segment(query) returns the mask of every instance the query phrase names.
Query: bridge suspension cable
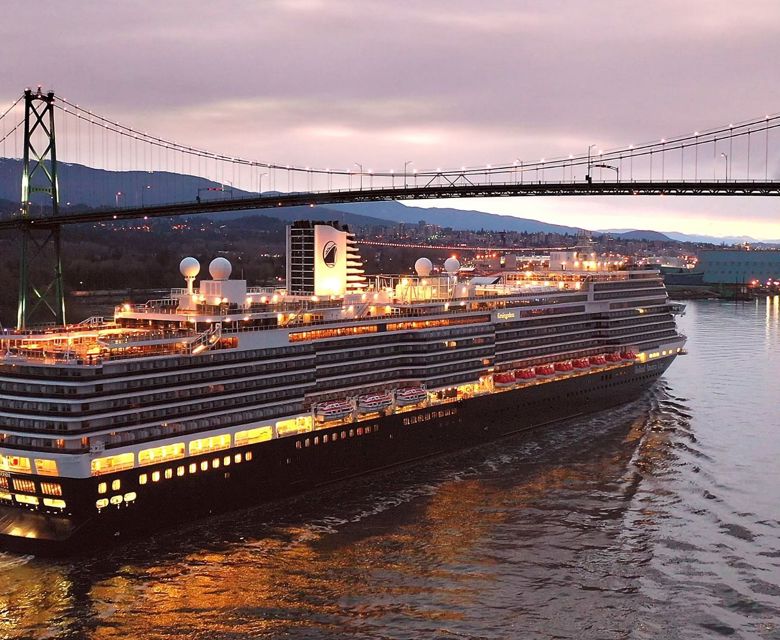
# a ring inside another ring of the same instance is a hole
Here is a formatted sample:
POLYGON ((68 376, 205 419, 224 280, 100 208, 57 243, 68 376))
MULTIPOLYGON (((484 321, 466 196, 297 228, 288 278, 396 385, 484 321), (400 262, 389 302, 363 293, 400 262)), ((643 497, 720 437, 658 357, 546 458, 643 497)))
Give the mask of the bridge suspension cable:
MULTIPOLYGON (((366 170, 360 162, 348 169, 321 168, 255 160, 209 151, 156 136, 119 123, 58 96, 56 106, 63 113, 136 143, 146 144, 174 155, 163 159, 167 166, 154 170, 183 170, 184 160, 177 158, 176 154, 216 163, 211 172, 207 166, 199 165, 194 173, 218 182, 230 182, 232 188, 239 188, 235 181, 225 180, 225 165, 261 170, 269 172, 257 176, 257 189, 241 185, 243 191, 261 192, 262 177, 268 175, 267 186, 277 191, 326 191, 352 189, 352 178, 360 189, 395 187, 395 183, 407 185, 411 181, 415 187, 517 182, 562 183, 597 179, 601 181, 601 169, 613 169, 619 182, 641 181, 698 180, 710 175, 715 179, 757 179, 757 169, 765 181, 770 178, 770 136, 780 125, 780 115, 773 115, 647 142, 609 149, 533 161, 525 161, 443 169, 418 169, 408 174, 408 161, 402 170, 366 170), (756 158, 756 134, 762 134, 763 158, 756 158), (314 185, 315 177, 327 177, 326 185, 314 185), (712 154, 699 153, 705 147, 711 148, 712 154), (304 188, 300 188, 300 176, 306 177, 304 188), (599 175, 594 177, 592 169, 599 169, 599 175), (727 161, 720 165, 721 155, 727 161), (733 170, 736 163, 739 175, 733 170)), ((142 157, 151 161, 152 153, 144 153, 142 157)), ((113 146, 121 156, 121 144, 113 146)))

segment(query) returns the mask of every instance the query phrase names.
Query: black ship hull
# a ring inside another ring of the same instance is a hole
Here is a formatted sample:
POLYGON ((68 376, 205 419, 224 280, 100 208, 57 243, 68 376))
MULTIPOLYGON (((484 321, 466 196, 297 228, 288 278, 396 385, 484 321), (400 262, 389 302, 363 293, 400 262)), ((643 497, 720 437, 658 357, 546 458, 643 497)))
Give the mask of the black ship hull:
POLYGON ((666 356, 645 364, 634 363, 611 369, 533 384, 484 396, 439 403, 349 424, 343 424, 249 446, 94 478, 78 479, 60 478, 69 509, 68 515, 48 515, 0 505, 0 546, 6 549, 43 554, 76 553, 178 522, 300 493, 323 485, 432 456, 482 444, 495 439, 612 407, 635 399, 665 371, 675 356, 666 356), (132 491, 135 497, 97 510, 98 483, 120 481, 118 496, 132 491), (138 480, 141 472, 148 477, 142 485, 138 480), (155 471, 160 472, 157 480, 150 479, 155 471))

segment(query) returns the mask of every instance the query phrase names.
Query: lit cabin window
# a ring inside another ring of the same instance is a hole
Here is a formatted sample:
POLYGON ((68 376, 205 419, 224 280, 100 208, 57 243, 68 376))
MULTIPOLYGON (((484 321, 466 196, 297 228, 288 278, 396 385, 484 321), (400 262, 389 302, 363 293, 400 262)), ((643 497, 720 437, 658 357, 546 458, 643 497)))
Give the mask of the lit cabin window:
POLYGON ((107 484, 106 482, 102 482, 98 484, 98 493, 101 494, 105 494, 107 491, 107 484))
POLYGON ((225 449, 231 447, 231 438, 230 434, 224 434, 220 435, 194 440, 189 443, 189 454, 193 455, 225 449))
POLYGON ((110 503, 114 505, 118 505, 122 503, 123 501, 123 496, 121 495, 115 495, 110 498, 110 503))
POLYGON ((249 451, 245 453, 245 460, 247 461, 251 461, 253 456, 252 452, 250 451, 249 451))
POLYGON ((200 467, 202 471, 204 471, 208 470, 208 461, 205 460, 201 462, 200 467))
POLYGON ((214 458, 212 461, 212 467, 214 468, 218 468, 220 465, 220 459, 218 458, 214 458))
POLYGON ((0 489, 9 489, 9 477, 5 476, 0 476, 0 489))
POLYGON ((137 496, 136 492, 129 492, 124 494, 124 500, 125 502, 129 502, 134 501, 137 497, 137 496))
POLYGON ((308 438, 306 438, 304 444, 305 447, 310 447, 311 443, 311 440, 308 438))
POLYGON ((5 471, 14 472, 29 473, 31 472, 30 459, 26 457, 22 457, 13 455, 0 455, 0 470, 5 471))
POLYGON ((12 494, 2 491, 0 491, 0 499, 8 501, 12 501, 13 498, 12 494))
POLYGON ((319 441, 319 436, 315 436, 314 439, 314 445, 318 445, 320 440, 319 441))
POLYGON ((30 480, 18 478, 12 478, 13 488, 18 491, 21 491, 29 493, 35 493, 35 483, 30 480))
POLYGON ((35 464, 36 472, 40 475, 57 476, 59 475, 58 470, 57 463, 55 460, 43 459, 39 459, 35 458, 35 464))
POLYGON ((261 426, 253 429, 235 432, 235 445, 240 446, 264 442, 273 438, 273 428, 270 426, 261 426))
POLYGON ((96 476, 122 470, 133 468, 135 460, 134 453, 129 452, 121 454, 93 459, 91 462, 91 475, 96 476))
POLYGON ((139 452, 138 464, 141 466, 160 463, 161 462, 183 458, 185 454, 185 447, 184 442, 146 449, 139 452))
POLYGON ((160 472, 158 471, 154 471, 156 472, 153 472, 151 477, 153 482, 158 482, 160 479, 160 472))
POLYGON ((65 509, 66 505, 65 501, 60 499, 44 498, 43 500, 44 506, 46 506, 61 509, 65 509))
POLYGON ((107 507, 109 503, 107 498, 103 498, 96 501, 96 507, 97 509, 101 509, 107 507))
POLYGON ((350 429, 349 432, 349 437, 354 437, 354 429, 350 429))
POLYGON ((329 439, 329 436, 326 434, 325 434, 322 439, 323 443, 328 443, 329 439))
POLYGON ((148 478, 147 474, 144 473, 139 475, 139 485, 143 485, 147 484, 148 478))
POLYGON ((178 466, 176 470, 176 474, 180 477, 185 475, 185 467, 183 466, 178 466))
POLYGON ((171 479, 173 476, 173 469, 171 468, 167 468, 169 469, 165 469, 164 473, 164 477, 167 479, 171 479))
POLYGON ((111 484, 111 488, 115 491, 120 489, 121 485, 121 480, 119 479, 114 479, 111 484))
POLYGON ((19 494, 14 496, 17 502, 24 504, 33 505, 38 505, 39 503, 38 497, 19 494))
POLYGON ((313 423, 312 416, 301 416, 299 417, 278 421, 276 424, 277 433, 280 437, 291 434, 311 431, 313 423))
POLYGON ((60 483, 44 482, 40 483, 42 493, 54 496, 62 496, 62 489, 60 483))
POLYGON ((196 473, 197 469, 197 464, 195 463, 191 463, 189 466, 189 473, 193 474, 196 473))
POLYGON ((363 429, 362 427, 358 427, 356 431, 356 432, 358 436, 362 436, 363 434, 363 429))
POLYGON ((223 466, 227 466, 231 464, 231 459, 229 455, 223 458, 223 466))
POLYGON ((347 438, 347 434, 346 431, 342 431, 341 434, 341 439, 345 439, 347 438))
POLYGON ((242 455, 239 453, 238 453, 234 455, 234 462, 238 464, 239 463, 240 463, 242 459, 242 455))

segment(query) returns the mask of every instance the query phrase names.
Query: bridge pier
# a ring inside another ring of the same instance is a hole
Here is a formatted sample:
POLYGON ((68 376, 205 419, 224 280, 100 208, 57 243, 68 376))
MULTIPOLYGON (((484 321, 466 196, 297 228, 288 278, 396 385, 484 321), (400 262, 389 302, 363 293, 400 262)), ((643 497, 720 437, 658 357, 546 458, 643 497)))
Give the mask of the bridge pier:
POLYGON ((19 291, 17 314, 17 328, 22 330, 42 316, 53 320, 60 325, 66 324, 61 249, 60 225, 38 229, 32 224, 23 224, 20 230, 19 291))
POLYGON ((20 235, 19 288, 17 315, 17 329, 22 330, 38 319, 43 311, 49 311, 44 316, 54 320, 58 324, 65 324, 65 309, 61 253, 60 224, 56 222, 59 214, 59 197, 58 193, 56 143, 54 123, 54 92, 44 94, 39 86, 37 92, 27 89, 24 94, 25 104, 23 165, 22 175, 21 214, 18 224, 20 235), (45 225, 36 225, 30 214, 32 204, 31 199, 35 193, 48 195, 52 214, 45 225))

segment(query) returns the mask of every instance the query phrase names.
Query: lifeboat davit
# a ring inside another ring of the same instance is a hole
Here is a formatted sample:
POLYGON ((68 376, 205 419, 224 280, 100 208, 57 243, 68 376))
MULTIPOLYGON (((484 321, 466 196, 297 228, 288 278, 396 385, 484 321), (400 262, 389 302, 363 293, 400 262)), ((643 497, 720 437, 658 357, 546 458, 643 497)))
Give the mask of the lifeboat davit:
POLYGON ((427 393, 425 389, 421 387, 406 387, 395 391, 395 398, 397 405, 402 406, 418 405, 427 399, 427 393))
POLYGON ((556 371, 555 372, 555 367, 551 364, 545 364, 535 368, 536 375, 541 376, 550 376, 555 375, 556 371))
POLYGON ((627 351, 620 354, 622 359, 628 361, 632 361, 636 359, 636 353, 632 351, 627 351))
POLYGON ((315 409, 315 416, 320 421, 328 421, 341 419, 352 413, 353 409, 352 404, 347 401, 329 401, 317 405, 315 409))
POLYGON ((604 355, 598 354, 599 355, 590 356, 588 359, 590 364, 596 366, 601 366, 606 364, 606 359, 604 355))
POLYGON ((590 361, 586 358, 580 358, 572 360, 572 364, 575 369, 588 369, 590 366, 590 361))
POLYGON ((392 397, 388 394, 370 394, 368 395, 359 396, 357 405, 359 413, 367 413, 381 411, 392 404, 392 397))
POLYGON ((536 377, 536 373, 533 368, 525 368, 527 369, 515 370, 515 376, 516 380, 527 380, 532 379, 536 377))
POLYGON ((621 360, 621 356, 620 352, 611 352, 604 355, 606 361, 611 363, 620 362, 621 360))
POLYGON ((562 361, 560 362, 555 362, 554 367, 555 371, 562 372, 567 372, 573 370, 573 365, 571 361, 562 361))
POLYGON ((514 372, 511 371, 495 373, 493 377, 494 385, 497 387, 505 387, 513 385, 516 382, 514 372))

